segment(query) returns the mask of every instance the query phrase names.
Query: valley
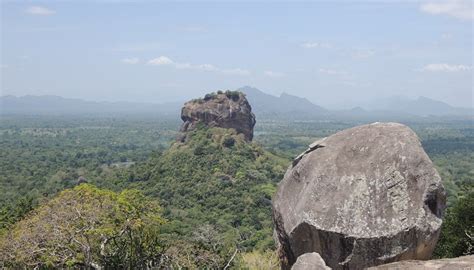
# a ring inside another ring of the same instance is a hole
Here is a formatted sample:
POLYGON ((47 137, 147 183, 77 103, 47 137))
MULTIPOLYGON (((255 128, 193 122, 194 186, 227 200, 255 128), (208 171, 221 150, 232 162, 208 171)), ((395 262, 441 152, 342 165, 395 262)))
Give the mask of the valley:
MULTIPOLYGON (((176 256, 179 264, 191 268, 212 265, 217 268, 225 264, 237 248, 240 252, 235 264, 242 265, 260 262, 272 265, 278 265, 274 252, 275 246, 272 238, 271 201, 277 185, 291 160, 315 140, 332 134, 340 130, 362 124, 364 120, 354 121, 295 121, 276 119, 257 119, 253 143, 247 144, 226 129, 196 130, 188 146, 172 145, 179 133, 180 120, 169 117, 155 118, 144 116, 116 117, 18 116, 2 117, 0 128, 1 137, 0 174, 0 227, 4 234, 9 226, 22 219, 28 211, 43 204, 63 190, 76 186, 81 177, 94 186, 118 192, 124 189, 139 189, 149 197, 157 200, 163 208, 162 216, 168 220, 161 228, 162 243, 170 256, 176 256), (227 138, 235 138, 235 145, 225 147, 222 143, 227 138), (187 250, 187 256, 198 256, 186 259, 179 250, 187 250), (123 162, 128 166, 115 166, 123 162)), ((407 122, 420 138, 424 148, 438 169, 448 194, 448 210, 461 197, 472 196, 474 176, 474 131, 471 120, 447 121, 439 119, 435 121, 407 122)), ((438 257, 446 257, 447 251, 437 250, 438 257)))

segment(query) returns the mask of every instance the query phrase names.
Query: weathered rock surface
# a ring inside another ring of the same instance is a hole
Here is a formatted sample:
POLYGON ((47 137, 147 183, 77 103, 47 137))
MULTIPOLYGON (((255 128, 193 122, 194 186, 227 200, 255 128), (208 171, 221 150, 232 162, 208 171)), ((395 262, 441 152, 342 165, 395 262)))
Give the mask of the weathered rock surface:
POLYGON ((470 255, 456 258, 424 261, 411 260, 392 263, 369 268, 369 270, 432 270, 436 269, 443 270, 467 270, 474 269, 474 255, 470 255))
POLYGON ((293 162, 280 183, 273 201, 275 230, 283 269, 289 269, 301 254, 313 252, 319 253, 329 267, 336 269, 358 269, 407 259, 429 259, 437 241, 444 211, 446 196, 440 177, 422 147, 416 134, 409 128, 401 124, 393 123, 375 123, 345 130, 316 142, 293 162))
POLYGON ((326 265, 324 261, 318 253, 313 252, 311 253, 306 253, 298 257, 296 263, 292 266, 291 270, 328 270, 332 269, 327 266, 326 265))
MULTIPOLYGON (((232 128, 245 136, 246 140, 251 141, 253 137, 253 129, 256 122, 255 120, 255 116, 251 111, 251 107, 247 100, 242 92, 232 91, 226 91, 225 93, 209 94, 203 99, 193 100, 185 103, 181 113, 181 118, 184 122, 181 128, 181 132, 185 133, 196 128, 199 123, 211 127, 232 128)), ((184 140, 186 136, 181 136, 180 140, 184 140)))

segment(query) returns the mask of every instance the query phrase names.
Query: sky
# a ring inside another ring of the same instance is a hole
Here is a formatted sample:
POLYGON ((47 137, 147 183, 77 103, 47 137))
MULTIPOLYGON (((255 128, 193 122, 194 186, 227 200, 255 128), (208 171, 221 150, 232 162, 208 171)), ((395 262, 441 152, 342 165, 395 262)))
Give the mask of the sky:
POLYGON ((474 13, 472 0, 380 1, 307 1, 303 2, 247 1, 174 1, 1 1, 1 95, 52 95, 98 101, 170 102, 188 100, 219 89, 236 89, 247 84, 277 96, 283 92, 307 98, 314 103, 331 108, 349 108, 387 97, 398 96, 414 98, 422 96, 444 101, 454 106, 473 107, 473 25, 474 13))

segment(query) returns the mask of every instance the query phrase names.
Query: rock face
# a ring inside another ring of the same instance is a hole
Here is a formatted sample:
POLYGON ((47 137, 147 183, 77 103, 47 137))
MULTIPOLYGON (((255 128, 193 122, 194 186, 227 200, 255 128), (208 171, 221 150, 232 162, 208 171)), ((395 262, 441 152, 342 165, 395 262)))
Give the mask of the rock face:
POLYGON ((424 261, 413 261, 415 260, 397 262, 379 266, 369 268, 369 270, 432 270, 436 269, 443 270, 451 270, 470 269, 474 269, 474 255, 470 255, 456 258, 424 261))
POLYGON ((328 270, 332 269, 327 266, 326 265, 324 261, 318 253, 313 252, 311 253, 306 253, 298 257, 296 263, 292 266, 291 270, 328 270))
POLYGON ((344 130, 314 143, 303 154, 296 158, 280 183, 273 201, 275 232, 279 245, 280 257, 283 269, 289 269, 301 254, 313 252, 319 253, 329 267, 336 269, 358 269, 408 259, 429 259, 437 241, 444 213, 446 196, 440 177, 422 147, 416 134, 406 126, 395 123, 375 123, 344 130))
MULTIPOLYGON (((204 99, 193 100, 185 103, 181 113, 181 118, 184 122, 180 131, 185 133, 194 129, 201 123, 207 126, 211 127, 232 128, 245 136, 246 140, 251 141, 253 137, 253 129, 256 122, 255 120, 255 116, 251 111, 251 107, 243 93, 236 91, 226 91, 225 93, 221 92, 206 95, 204 99)), ((184 140, 186 136, 181 136, 180 140, 184 140)))

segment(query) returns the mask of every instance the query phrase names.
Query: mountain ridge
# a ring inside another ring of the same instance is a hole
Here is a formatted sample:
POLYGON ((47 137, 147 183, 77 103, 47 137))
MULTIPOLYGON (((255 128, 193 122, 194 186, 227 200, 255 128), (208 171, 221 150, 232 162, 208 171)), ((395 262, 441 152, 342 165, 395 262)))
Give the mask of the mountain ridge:
MULTIPOLYGON (((370 103, 343 110, 329 110, 312 102, 306 98, 293 95, 284 92, 279 96, 268 94, 254 87, 246 86, 236 89, 245 93, 252 107, 252 111, 260 118, 295 118, 310 119, 333 118, 337 119, 346 117, 359 118, 387 117, 392 118, 400 117, 461 116, 474 117, 474 108, 455 107, 445 102, 422 96, 415 99, 404 97, 392 97, 375 100, 370 103)), ((155 103, 120 101, 116 102, 102 101, 89 101, 77 98, 69 98, 53 95, 30 95, 20 96, 6 95, 0 97, 0 115, 33 115, 106 114, 156 114, 173 116, 178 115, 184 102, 177 102, 155 103)))
POLYGON ((120 101, 116 102, 102 101, 90 101, 77 98, 69 98, 53 95, 31 95, 19 96, 8 95, 4 96, 0 96, 0 114, 19 114, 23 115, 36 114, 44 115, 81 114, 90 114, 103 113, 107 114, 118 113, 143 113, 178 114, 180 103, 163 103, 159 104, 151 103, 138 102, 120 101))
POLYGON ((367 105, 366 108, 373 111, 385 111, 402 112, 409 113, 414 115, 427 116, 433 115, 437 116, 446 115, 472 115, 474 112, 473 108, 456 107, 449 104, 445 102, 437 100, 423 96, 420 96, 415 99, 399 96, 390 97, 376 100, 367 105))
POLYGON ((245 86, 238 89, 237 90, 245 93, 251 105, 253 105, 254 112, 258 115, 281 115, 291 113, 303 113, 312 115, 313 114, 318 115, 325 114, 329 111, 320 106, 313 103, 305 98, 291 95, 284 92, 279 96, 280 97, 268 94, 256 88, 248 86, 245 86))

